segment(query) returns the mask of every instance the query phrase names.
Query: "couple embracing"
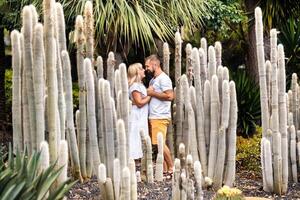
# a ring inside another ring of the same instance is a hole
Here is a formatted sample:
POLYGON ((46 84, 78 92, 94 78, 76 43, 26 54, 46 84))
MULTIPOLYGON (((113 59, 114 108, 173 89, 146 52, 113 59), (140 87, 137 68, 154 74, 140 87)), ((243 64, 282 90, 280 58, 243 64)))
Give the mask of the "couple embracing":
POLYGON ((163 135, 164 147, 164 172, 172 172, 173 163, 170 151, 166 144, 166 137, 168 124, 170 123, 171 117, 171 101, 173 100, 174 96, 171 80, 167 74, 162 71, 159 57, 156 55, 150 55, 145 61, 146 70, 154 76, 150 81, 148 89, 143 85, 142 80, 145 76, 145 71, 141 63, 136 63, 129 66, 128 71, 129 97, 132 102, 132 108, 130 118, 130 142, 129 140, 130 148, 130 158, 135 159, 140 159, 143 155, 140 134, 140 130, 143 129, 145 134, 150 134, 153 147, 157 146, 157 135, 160 131, 163 135))

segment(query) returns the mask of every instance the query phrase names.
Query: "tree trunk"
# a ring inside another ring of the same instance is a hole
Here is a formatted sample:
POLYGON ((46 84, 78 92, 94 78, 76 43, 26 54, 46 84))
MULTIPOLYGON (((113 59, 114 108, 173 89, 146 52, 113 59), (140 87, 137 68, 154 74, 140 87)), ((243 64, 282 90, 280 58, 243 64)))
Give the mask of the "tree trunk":
POLYGON ((6 116, 5 93, 5 55, 5 51, 4 34, 4 29, 2 26, 0 29, 0 123, 3 124, 3 122, 6 122, 6 116))
MULTIPOLYGON (((246 46, 247 48, 246 52, 246 56, 245 60, 246 70, 253 80, 258 84, 259 82, 259 77, 257 60, 256 47, 255 29, 255 25, 253 21, 250 21, 249 24, 248 29, 248 33, 246 41, 248 41, 246 46)), ((246 0, 244 1, 246 13, 251 13, 248 15, 253 15, 254 10, 258 3, 258 1, 256 0, 246 0)))

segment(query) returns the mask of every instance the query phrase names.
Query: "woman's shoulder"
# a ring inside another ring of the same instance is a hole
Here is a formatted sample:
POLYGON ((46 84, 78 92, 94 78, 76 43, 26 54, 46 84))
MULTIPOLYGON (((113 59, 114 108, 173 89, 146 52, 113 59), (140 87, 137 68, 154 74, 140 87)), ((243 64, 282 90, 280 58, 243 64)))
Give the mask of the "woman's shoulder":
POLYGON ((132 84, 129 88, 130 91, 134 91, 137 90, 138 91, 142 91, 145 86, 141 83, 138 83, 136 82, 132 84))

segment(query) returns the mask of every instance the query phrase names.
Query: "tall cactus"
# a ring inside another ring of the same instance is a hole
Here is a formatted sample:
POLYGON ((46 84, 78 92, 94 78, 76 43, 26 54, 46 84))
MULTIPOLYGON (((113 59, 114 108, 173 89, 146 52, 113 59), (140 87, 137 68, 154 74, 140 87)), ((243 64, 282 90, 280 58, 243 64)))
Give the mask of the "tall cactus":
POLYGON ((37 148, 39 146, 41 142, 45 140, 45 123, 44 110, 45 112, 44 105, 45 107, 44 98, 44 71, 43 67, 44 63, 44 53, 43 32, 43 28, 42 24, 38 23, 35 27, 33 45, 34 43, 33 52, 33 70, 34 92, 35 105, 36 117, 36 144, 37 148))
POLYGON ((263 34, 262 13, 260 8, 259 7, 255 9, 255 17, 256 37, 257 43, 256 41, 257 49, 257 57, 260 77, 259 81, 260 87, 260 94, 262 113, 262 130, 263 136, 265 136, 266 132, 266 131, 269 127, 269 115, 268 96, 267 92, 266 73, 265 62, 264 49, 263 34))
POLYGON ((110 91, 110 85, 108 81, 105 81, 103 85, 103 89, 102 96, 104 108, 105 115, 104 119, 105 125, 105 148, 106 158, 107 172, 109 177, 112 177, 113 161, 113 160, 115 156, 114 141, 113 122, 113 110, 112 105, 110 99, 111 96, 110 91))
POLYGON ((22 59, 21 61, 22 56, 20 38, 20 34, 18 31, 14 30, 11 34, 12 48, 12 54, 13 61, 12 59, 13 78, 12 93, 13 91, 12 100, 12 111, 13 133, 13 146, 14 152, 17 152, 17 150, 22 151, 23 149, 23 145, 22 140, 23 142, 22 127, 22 95, 21 97, 22 93, 21 94, 22 88, 21 82, 22 70, 22 59))
POLYGON ((222 65, 222 47, 220 42, 218 40, 216 43, 215 41, 215 45, 216 59, 216 63, 217 67, 222 65))
POLYGON ((129 200, 131 199, 130 190, 130 171, 128 167, 126 167, 122 170, 122 174, 121 189, 121 193, 120 200, 129 200))
POLYGON ((157 181, 163 181, 163 163, 164 159, 163 154, 163 146, 164 148, 163 136, 161 132, 160 131, 157 135, 158 147, 158 152, 156 161, 156 165, 155 178, 157 181))
POLYGON ((93 10, 93 6, 92 1, 86 1, 84 9, 84 32, 86 39, 86 57, 91 59, 92 63, 93 62, 94 46, 94 21, 93 10))
POLYGON ((279 131, 281 135, 281 139, 282 167, 282 192, 285 193, 287 192, 288 176, 288 146, 287 127, 286 129, 287 121, 287 116, 288 108, 287 110, 286 91, 286 77, 284 55, 283 45, 278 45, 278 86, 279 100, 278 98, 279 104, 279 131))
POLYGON ((217 71, 216 60, 215 50, 213 46, 209 46, 208 51, 208 59, 209 57, 208 62, 209 60, 208 65, 208 78, 211 82, 212 79, 212 76, 216 74, 217 71))
POLYGON ((97 73, 97 77, 98 79, 103 78, 103 60, 101 56, 98 56, 96 62, 97 73))
POLYGON ((58 109, 57 102, 57 86, 56 63, 56 49, 54 37, 54 17, 53 13, 54 7, 54 0, 44 0, 44 30, 45 52, 45 58, 47 80, 47 92, 48 96, 47 103, 47 112, 49 138, 50 160, 51 164, 55 162, 57 158, 57 148, 58 150, 57 143, 58 145, 57 130, 56 124, 57 122, 57 113, 58 109))
POLYGON ((217 136, 219 124, 219 102, 218 83, 218 79, 216 75, 213 75, 212 78, 211 98, 211 120, 210 141, 209 152, 208 171, 208 177, 213 178, 214 176, 215 164, 217 155, 217 151, 216 147, 218 143, 217 136))
POLYGON ((121 119, 120 118, 117 122, 117 132, 119 136, 119 156, 121 169, 122 169, 127 166, 127 143, 125 129, 124 121, 121 119))
POLYGON ((169 74, 169 66, 170 56, 170 52, 169 48, 168 43, 165 42, 163 45, 163 70, 168 76, 169 74))
POLYGON ((235 170, 236 172, 235 164, 236 156, 235 158, 236 152, 236 134, 237 120, 238 116, 237 115, 238 109, 236 95, 235 83, 232 80, 229 84, 230 90, 230 117, 229 121, 228 134, 226 140, 228 143, 227 154, 227 158, 225 170, 225 185, 232 187, 235 179, 235 170))
POLYGON ((62 59, 65 77, 65 90, 66 110, 66 134, 69 145, 71 155, 71 159, 73 163, 74 169, 73 167, 74 176, 80 179, 81 181, 81 176, 80 165, 78 148, 77 144, 77 140, 75 132, 73 112, 73 104, 72 87, 71 70, 71 66, 69 56, 67 51, 63 50, 62 53, 62 59))
POLYGON ((221 125, 219 129, 218 134, 217 157, 215 170, 214 175, 214 187, 219 188, 222 186, 223 178, 224 167, 226 150, 226 131, 228 127, 229 120, 230 102, 229 88, 229 84, 227 80, 223 80, 222 93, 222 108, 221 113, 222 111, 221 118, 221 125))
POLYGON ((114 90, 114 78, 115 64, 116 62, 115 57, 113 52, 109 52, 107 62, 107 79, 110 83, 111 89, 111 94, 114 98, 115 95, 114 90))
MULTIPOLYGON (((128 88, 127 73, 127 69, 125 64, 123 63, 119 65, 120 75, 122 90, 121 112, 122 114, 121 118, 123 119, 125 126, 126 137, 126 141, 129 141, 129 112, 131 108, 129 108, 129 103, 128 92, 128 88)), ((127 159, 129 159, 129 154, 130 150, 129 142, 126 143, 127 155, 127 159)))
MULTIPOLYGON (((204 108, 202 88, 201 75, 200 60, 199 53, 197 48, 193 48, 192 53, 192 63, 194 71, 194 80, 196 95, 196 107, 195 114, 196 118, 197 136, 198 149, 201 163, 202 163, 204 176, 205 175, 207 175, 207 165, 206 146, 204 124, 204 108)), ((194 160, 197 158, 193 155, 194 160)))
POLYGON ((92 70, 91 60, 87 57, 84 61, 84 67, 86 71, 86 75, 87 97, 87 118, 88 124, 89 130, 88 128, 89 134, 89 139, 91 147, 93 157, 92 158, 94 168, 93 169, 96 175, 96 172, 100 163, 100 159, 98 143, 97 132, 96 118, 95 101, 95 91, 94 80, 92 70))
POLYGON ((31 142, 32 140, 31 146, 32 150, 36 150, 37 146, 36 145, 36 118, 34 93, 33 82, 33 70, 32 66, 33 62, 33 55, 32 42, 33 38, 32 21, 32 16, 31 9, 28 5, 23 8, 23 24, 24 46, 24 60, 23 58, 24 66, 24 70, 26 78, 26 86, 28 102, 29 120, 30 128, 31 142))
POLYGON ((76 17, 75 30, 77 51, 76 55, 77 65, 78 76, 79 88, 80 89, 79 94, 79 102, 80 118, 79 122, 80 126, 79 135, 79 139, 78 143, 79 145, 79 149, 80 165, 83 178, 87 178, 86 163, 86 97, 85 76, 85 71, 83 62, 84 62, 83 54, 84 50, 84 42, 85 38, 83 32, 83 19, 80 15, 76 17))

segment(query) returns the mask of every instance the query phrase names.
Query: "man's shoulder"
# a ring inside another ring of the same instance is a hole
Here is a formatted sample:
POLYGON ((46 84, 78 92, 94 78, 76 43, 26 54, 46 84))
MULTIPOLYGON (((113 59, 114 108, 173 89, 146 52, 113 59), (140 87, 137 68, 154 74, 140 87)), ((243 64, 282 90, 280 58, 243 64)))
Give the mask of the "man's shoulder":
POLYGON ((159 79, 168 80, 172 81, 171 80, 170 77, 164 72, 162 72, 159 77, 159 79))

